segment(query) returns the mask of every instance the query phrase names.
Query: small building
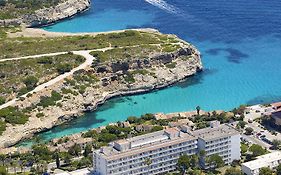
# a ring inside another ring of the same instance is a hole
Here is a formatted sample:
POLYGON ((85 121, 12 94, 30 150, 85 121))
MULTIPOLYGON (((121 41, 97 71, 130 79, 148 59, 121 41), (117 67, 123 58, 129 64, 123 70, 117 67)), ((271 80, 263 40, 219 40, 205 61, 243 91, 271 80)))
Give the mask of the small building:
POLYGON ((250 161, 242 164, 242 168, 241 168, 243 173, 247 175, 259 175, 259 173, 260 169, 264 167, 268 167, 272 169, 273 168, 277 167, 281 162, 281 153, 280 151, 276 151, 265 155, 259 156, 258 156, 256 160, 250 161))
POLYGON ((281 111, 281 102, 275 102, 277 103, 272 103, 271 105, 274 110, 279 110, 280 109, 281 111))
POLYGON ((279 126, 281 126, 281 109, 278 110, 274 112, 273 111, 271 115, 274 120, 274 123, 279 126))
POLYGON ((139 125, 136 125, 135 127, 136 131, 140 132, 144 132, 151 131, 153 127, 153 125, 150 125, 143 124, 139 125))
POLYGON ((127 120, 126 122, 122 122, 120 125, 120 127, 124 128, 129 127, 131 126, 129 122, 127 120))

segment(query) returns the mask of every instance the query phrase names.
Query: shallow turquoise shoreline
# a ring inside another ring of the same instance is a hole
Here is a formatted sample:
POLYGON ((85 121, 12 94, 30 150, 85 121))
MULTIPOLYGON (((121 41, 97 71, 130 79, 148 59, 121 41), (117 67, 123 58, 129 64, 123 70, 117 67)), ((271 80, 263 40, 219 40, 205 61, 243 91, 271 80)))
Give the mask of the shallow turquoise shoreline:
POLYGON ((281 85, 280 81, 281 73, 281 30, 280 11, 281 3, 275 0, 265 4, 258 0, 248 1, 239 0, 226 2, 222 0, 214 1, 208 0, 188 1, 174 0, 164 1, 170 6, 164 7, 150 4, 143 0, 130 1, 117 0, 113 2, 109 0, 96 0, 90 10, 70 20, 64 21, 52 26, 43 28, 50 31, 75 32, 84 32, 105 31, 129 28, 148 27, 155 28, 165 33, 173 33, 195 45, 203 55, 204 72, 172 87, 146 94, 112 99, 95 111, 64 126, 60 126, 41 134, 45 140, 83 131, 113 122, 124 120, 130 115, 139 116, 145 113, 153 113, 162 112, 166 113, 193 110, 199 104, 203 110, 213 110, 218 109, 229 110, 242 104, 249 104, 268 103, 281 100, 281 85))

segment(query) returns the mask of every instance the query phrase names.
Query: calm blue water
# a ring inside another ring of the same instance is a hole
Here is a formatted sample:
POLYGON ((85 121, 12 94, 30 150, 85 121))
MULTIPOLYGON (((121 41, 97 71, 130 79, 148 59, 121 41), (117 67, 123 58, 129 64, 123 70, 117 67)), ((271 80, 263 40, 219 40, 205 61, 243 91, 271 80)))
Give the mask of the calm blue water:
POLYGON ((82 118, 76 120, 68 125, 55 128, 40 135, 47 139, 57 137, 78 132, 120 120, 124 120, 129 116, 133 115, 138 116, 144 113, 153 112, 169 112, 193 110, 198 105, 207 110, 221 109, 229 110, 241 104, 267 103, 281 99, 281 2, 277 0, 237 0, 233 1, 225 0, 169 0, 158 3, 153 0, 94 0, 89 11, 72 19, 44 28, 50 31, 75 32, 88 32, 107 31, 128 28, 150 27, 155 28, 165 33, 173 33, 197 46, 202 53, 205 70, 187 81, 166 89, 146 94, 114 99, 109 101, 95 112, 87 114, 82 118))

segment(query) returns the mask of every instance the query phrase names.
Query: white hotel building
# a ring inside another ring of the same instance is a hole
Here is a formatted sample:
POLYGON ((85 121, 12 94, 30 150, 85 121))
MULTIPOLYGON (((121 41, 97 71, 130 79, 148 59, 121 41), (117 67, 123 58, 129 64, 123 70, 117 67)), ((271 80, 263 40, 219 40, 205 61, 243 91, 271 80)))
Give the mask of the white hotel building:
POLYGON ((242 166, 242 172, 248 175, 259 175, 259 173, 260 169, 264 167, 268 167, 272 169, 276 167, 280 164, 281 164, 281 153, 280 151, 276 151, 265 155, 259 156, 258 156, 256 160, 251 161, 243 163, 242 166))
MULTIPOLYGON (((114 142, 108 146, 94 152, 93 159, 94 171, 96 175, 105 175, 109 174, 116 175, 143 174, 141 175, 161 174, 174 171, 176 168, 177 161, 180 156, 185 154, 189 155, 198 154, 201 149, 206 150, 207 155, 209 155, 217 153, 222 156, 227 165, 236 159, 240 159, 240 134, 233 128, 227 125, 212 124, 211 127, 191 132, 187 128, 186 126, 182 126, 181 129, 175 128, 170 128, 160 131, 114 142)), ((201 167, 208 168, 203 160, 202 161, 201 167)))

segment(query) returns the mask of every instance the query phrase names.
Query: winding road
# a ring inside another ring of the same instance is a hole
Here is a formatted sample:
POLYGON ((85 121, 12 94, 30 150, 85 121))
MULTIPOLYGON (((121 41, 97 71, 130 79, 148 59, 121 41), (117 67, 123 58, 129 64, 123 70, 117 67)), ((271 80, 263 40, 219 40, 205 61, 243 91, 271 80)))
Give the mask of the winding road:
MULTIPOLYGON (((115 49, 113 48, 110 43, 109 47, 102 48, 98 49, 89 50, 71 51, 73 54, 82 56, 86 59, 84 63, 83 63, 77 67, 74 68, 69 72, 64 73, 53 79, 49 81, 39 85, 31 91, 18 97, 11 100, 1 105, 0 104, 0 109, 2 109, 15 104, 17 100, 21 98, 25 98, 28 94, 32 94, 33 93, 38 92, 48 87, 53 85, 58 82, 61 81, 70 76, 76 71, 84 69, 92 64, 94 59, 95 59, 90 53, 90 52, 95 51, 103 51, 103 52, 108 50, 115 49)), ((41 54, 30 56, 28 56, 13 58, 0 59, 0 62, 20 60, 24 59, 37 58, 49 56, 54 56, 66 54, 69 52, 57 52, 55 53, 41 54)), ((132 45, 134 46, 129 46, 117 47, 119 48, 136 47, 141 45, 132 45)), ((184 44, 180 42, 176 43, 170 43, 174 45, 178 45, 182 46, 184 44)), ((157 46, 161 46, 161 44, 149 44, 152 45, 157 46)))
MULTIPOLYGON (((58 76, 55 78, 45 83, 39 85, 34 89, 23 95, 17 98, 15 98, 1 105, 0 108, 1 109, 5 108, 12 105, 18 100, 27 96, 27 94, 29 94, 40 91, 68 77, 72 75, 73 75, 73 73, 79 70, 84 69, 92 64, 94 57, 91 55, 90 54, 91 51, 101 51, 106 50, 111 48, 103 48, 105 49, 89 50, 77 51, 73 51, 73 54, 79 55, 84 57, 86 59, 84 63, 83 63, 77 67, 73 68, 70 72, 67 72, 58 76)), ((3 59, 0 60, 0 62, 18 60, 22 59, 35 58, 39 58, 45 56, 53 56, 65 54, 68 52, 58 52, 56 53, 44 54, 31 56, 15 58, 3 59)))

